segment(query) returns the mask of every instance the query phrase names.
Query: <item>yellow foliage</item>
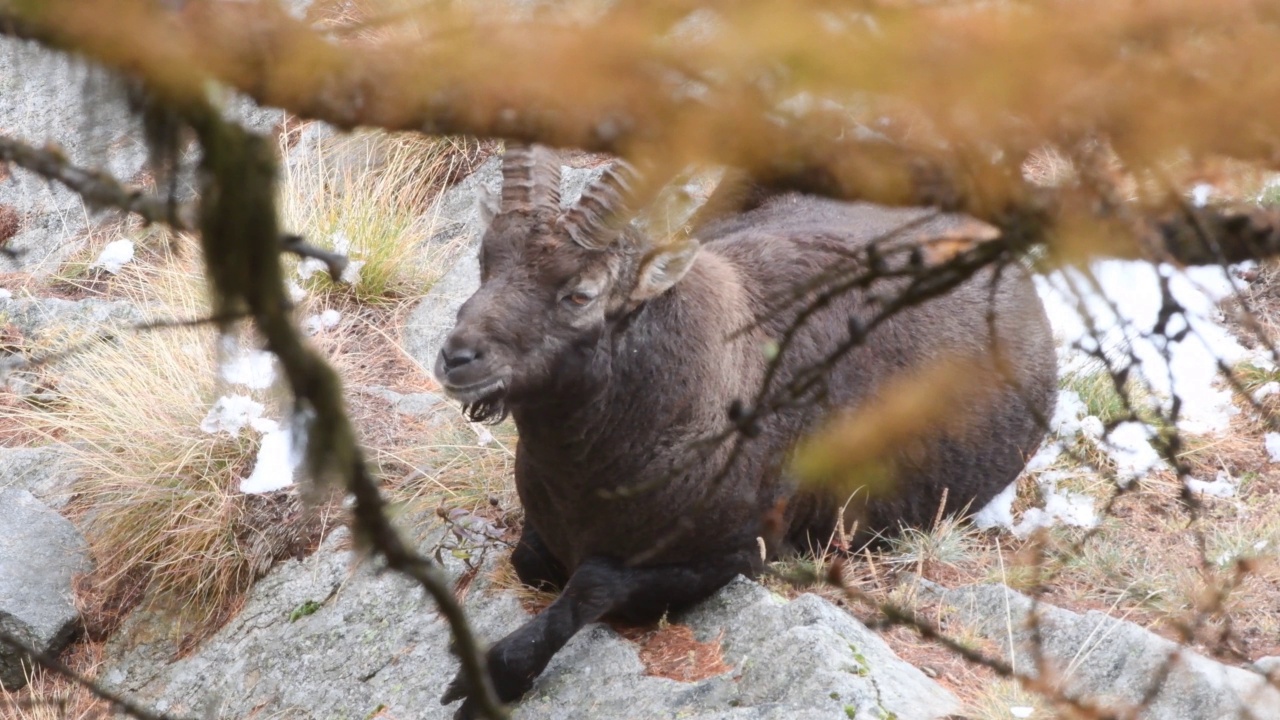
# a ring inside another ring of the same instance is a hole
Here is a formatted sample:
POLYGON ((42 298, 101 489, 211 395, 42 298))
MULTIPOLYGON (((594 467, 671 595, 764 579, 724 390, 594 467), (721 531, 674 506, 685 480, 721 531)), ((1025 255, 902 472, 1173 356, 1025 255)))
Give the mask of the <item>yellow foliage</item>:
MULTIPOLYGON (((1181 195, 1206 164, 1230 158, 1269 172, 1280 155, 1280 115, 1269 106, 1280 94, 1280 67, 1269 61, 1280 40, 1280 0, 1067 0, 919 3, 889 0, 844 6, 821 1, 704 3, 687 0, 606 3, 580 0, 535 12, 505 3, 320 2, 304 20, 288 14, 276 0, 229 2, 190 0, 177 9, 145 0, 0 0, 0 20, 18 18, 22 32, 144 79, 160 96, 178 104, 204 101, 219 86, 241 91, 261 103, 341 126, 522 139, 641 157, 660 173, 700 162, 741 167, 760 177, 835 195, 897 205, 936 205, 967 212, 1001 227, 1014 241, 1049 239, 1070 259, 1102 253, 1135 258, 1151 248, 1131 241, 1142 219, 1185 208, 1181 195), (1111 176, 1086 173, 1047 192, 1025 176, 1024 164, 1049 152, 1077 165, 1100 146, 1116 165, 1111 176), (1115 199, 1132 204, 1139 212, 1122 212, 1115 199)), ((1181 251, 1192 253, 1195 240, 1178 237, 1181 251)), ((1258 250, 1227 251, 1235 259, 1258 250)))
POLYGON ((989 401, 995 389, 992 373, 976 360, 960 357, 948 357, 899 374, 884 384, 873 398, 851 411, 840 415, 800 444, 796 450, 791 469, 798 481, 807 485, 819 485, 844 497, 857 492, 870 497, 886 494, 894 488, 893 458, 922 451, 930 437, 942 433, 964 434, 967 417, 974 416, 973 408, 989 401))

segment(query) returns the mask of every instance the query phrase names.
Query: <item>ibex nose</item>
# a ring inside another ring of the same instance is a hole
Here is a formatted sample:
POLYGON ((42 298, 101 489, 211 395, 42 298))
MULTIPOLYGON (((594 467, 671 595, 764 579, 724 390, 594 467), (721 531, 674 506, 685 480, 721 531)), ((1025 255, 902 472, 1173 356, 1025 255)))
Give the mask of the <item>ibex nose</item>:
POLYGON ((482 353, 473 346, 455 341, 455 337, 450 337, 441 350, 441 358, 446 370, 452 370, 475 361, 482 357, 482 353))

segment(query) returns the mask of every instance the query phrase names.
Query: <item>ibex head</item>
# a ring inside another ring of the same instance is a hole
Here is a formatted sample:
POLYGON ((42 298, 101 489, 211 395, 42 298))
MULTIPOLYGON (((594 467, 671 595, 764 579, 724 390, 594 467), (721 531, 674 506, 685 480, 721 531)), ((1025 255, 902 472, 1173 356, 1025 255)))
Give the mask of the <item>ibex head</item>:
POLYGON ((585 369, 621 320, 674 286, 692 266, 699 246, 692 240, 659 247, 630 225, 635 174, 631 167, 621 161, 586 189, 575 206, 562 211, 559 200, 560 162, 546 147, 511 147, 504 156, 502 201, 483 238, 480 250, 481 285, 459 310, 456 325, 436 359, 435 374, 448 394, 463 403, 473 420, 501 418, 508 402, 550 390, 560 381, 585 369))

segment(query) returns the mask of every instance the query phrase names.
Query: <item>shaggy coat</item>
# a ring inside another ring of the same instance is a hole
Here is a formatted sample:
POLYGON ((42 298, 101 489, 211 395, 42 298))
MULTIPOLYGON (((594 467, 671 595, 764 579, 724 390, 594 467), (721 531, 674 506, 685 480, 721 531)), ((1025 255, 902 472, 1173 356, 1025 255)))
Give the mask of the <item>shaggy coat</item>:
MULTIPOLYGON (((1041 439, 1056 389, 1055 353, 1047 320, 1029 277, 1018 265, 980 273, 946 294, 901 311, 875 327, 860 345, 823 369, 821 386, 808 397, 762 416, 736 452, 733 441, 709 442, 731 427, 730 410, 755 400, 776 347, 808 303, 793 294, 857 250, 909 227, 915 235, 946 232, 964 220, 791 194, 769 198, 757 207, 702 227, 696 243, 659 248, 628 227, 583 242, 581 225, 603 235, 605 224, 561 212, 553 194, 541 200, 507 198, 481 244, 482 285, 462 308, 435 368, 444 388, 481 419, 511 414, 520 433, 514 477, 527 522, 511 561, 523 582, 564 591, 551 607, 493 647, 486 658, 497 692, 504 702, 520 698, 553 655, 581 626, 607 615, 646 622, 705 598, 736 576, 760 571, 762 537, 770 552, 825 544, 839 523, 856 523, 857 538, 930 523, 939 514, 980 508, 1014 480, 1041 439), (785 470, 796 443, 834 413, 856 409, 894 377, 951 356, 973 360, 966 381, 989 388, 977 401, 951 409, 960 418, 884 454, 892 475, 889 492, 853 498, 822 489, 801 491, 785 470)), ((864 290, 842 294, 803 321, 782 356, 772 388, 782 387, 869 323, 875 307, 864 290)), ((475 716, 471 690, 460 676, 445 694, 445 702, 466 697, 457 717, 475 716)), ((883 298, 899 293, 907 280, 881 280, 869 288, 883 298)), ((594 196, 602 208, 617 200, 603 189, 594 196)), ((556 181, 554 172, 543 170, 542 183, 556 181)))

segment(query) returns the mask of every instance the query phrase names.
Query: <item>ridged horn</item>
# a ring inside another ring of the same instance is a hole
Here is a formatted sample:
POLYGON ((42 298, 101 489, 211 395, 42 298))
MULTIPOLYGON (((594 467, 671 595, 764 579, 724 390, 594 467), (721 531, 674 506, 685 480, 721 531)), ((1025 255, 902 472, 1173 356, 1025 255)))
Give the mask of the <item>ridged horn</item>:
POLYGON ((560 162, 555 153, 543 146, 509 145, 504 153, 502 167, 503 182, 500 209, 501 213, 544 207, 559 210, 560 162))
POLYGON ((604 249, 613 243, 619 236, 624 225, 630 220, 634 210, 631 206, 639 179, 638 171, 627 162, 619 160, 584 190, 578 202, 561 216, 558 222, 576 244, 588 249, 604 249))

